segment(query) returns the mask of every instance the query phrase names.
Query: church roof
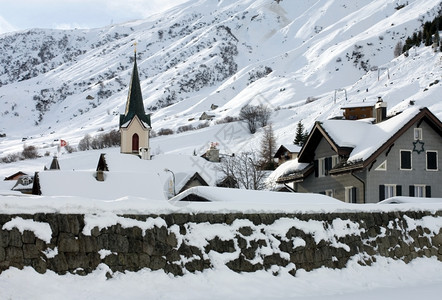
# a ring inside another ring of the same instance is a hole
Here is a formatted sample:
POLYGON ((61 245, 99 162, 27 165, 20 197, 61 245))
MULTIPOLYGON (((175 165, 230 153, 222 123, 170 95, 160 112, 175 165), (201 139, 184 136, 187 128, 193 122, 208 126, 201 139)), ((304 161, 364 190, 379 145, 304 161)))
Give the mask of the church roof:
POLYGON ((147 124, 151 127, 150 115, 145 113, 142 95, 137 66, 136 57, 136 52, 134 58, 134 63, 131 80, 129 88, 128 96, 126 104, 126 107, 124 115, 120 115, 120 127, 125 124, 132 120, 136 115, 143 124, 147 124))

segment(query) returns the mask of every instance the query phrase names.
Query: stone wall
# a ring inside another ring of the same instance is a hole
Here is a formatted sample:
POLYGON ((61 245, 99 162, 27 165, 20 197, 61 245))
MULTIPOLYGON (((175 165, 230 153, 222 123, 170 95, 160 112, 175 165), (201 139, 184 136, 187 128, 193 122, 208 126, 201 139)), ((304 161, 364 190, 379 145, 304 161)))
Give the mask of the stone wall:
POLYGON ((442 261, 442 212, 412 211, 398 212, 295 214, 244 214, 240 213, 216 214, 119 215, 107 213, 102 215, 62 214, 43 213, 30 215, 0 215, 0 273, 10 267, 22 268, 29 265, 42 274, 49 269, 59 274, 71 273, 88 274, 100 264, 107 264, 112 272, 135 271, 145 268, 156 270, 162 269, 166 272, 177 275, 213 268, 227 267, 236 272, 252 272, 265 269, 275 273, 284 268, 294 275, 298 269, 312 270, 320 267, 343 268, 350 259, 355 258, 363 265, 370 265, 379 255, 408 262, 416 257, 436 257, 442 261))

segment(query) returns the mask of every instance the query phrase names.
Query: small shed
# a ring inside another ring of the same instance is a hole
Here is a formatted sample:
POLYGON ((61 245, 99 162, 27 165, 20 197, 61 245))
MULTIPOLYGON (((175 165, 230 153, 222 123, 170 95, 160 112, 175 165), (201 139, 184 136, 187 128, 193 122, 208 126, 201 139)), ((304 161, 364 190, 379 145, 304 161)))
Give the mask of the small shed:
POLYGON ((289 160, 292 160, 296 158, 301 148, 302 147, 292 144, 284 144, 279 147, 279 148, 275 154, 274 157, 278 161, 278 165, 279 165, 289 160))
POLYGON ((200 116, 199 120, 212 120, 215 116, 216 115, 209 114, 205 112, 202 112, 204 113, 200 116))
POLYGON ((350 103, 341 107, 344 111, 344 118, 347 120, 355 120, 367 118, 374 118, 375 116, 375 108, 376 102, 371 101, 369 102, 360 102, 350 103))

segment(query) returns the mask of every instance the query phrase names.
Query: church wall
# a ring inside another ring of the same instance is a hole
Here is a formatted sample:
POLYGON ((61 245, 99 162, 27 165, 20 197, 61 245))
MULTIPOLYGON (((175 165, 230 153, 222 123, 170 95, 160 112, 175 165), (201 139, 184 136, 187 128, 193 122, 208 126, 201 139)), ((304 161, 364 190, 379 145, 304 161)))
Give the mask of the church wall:
POLYGON ((144 128, 141 124, 138 118, 139 117, 135 117, 127 128, 121 128, 121 136, 120 153, 132 153, 132 137, 136 132, 139 137, 139 147, 149 148, 149 129, 144 128))

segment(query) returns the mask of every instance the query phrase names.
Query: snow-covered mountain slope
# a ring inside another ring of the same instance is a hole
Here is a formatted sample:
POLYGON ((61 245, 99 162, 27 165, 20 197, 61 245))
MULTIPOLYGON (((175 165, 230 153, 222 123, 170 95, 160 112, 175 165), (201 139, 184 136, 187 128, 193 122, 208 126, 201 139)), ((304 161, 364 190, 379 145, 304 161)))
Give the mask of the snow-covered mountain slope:
POLYGON ((411 104, 428 107, 442 119, 441 55, 428 48, 411 49, 409 57, 401 56, 394 59, 393 50, 398 41, 404 41, 426 21, 430 21, 442 10, 440 0, 392 0, 386 1, 322 0, 282 1, 266 0, 195 0, 148 19, 92 30, 32 30, 0 35, 0 133, 7 135, 0 139, 0 156, 23 149, 22 137, 30 137, 26 142, 50 151, 54 149, 53 139, 63 138, 74 145, 87 133, 94 135, 118 127, 118 114, 124 110, 133 59, 133 45, 136 41, 137 57, 145 106, 152 114, 152 124, 154 131, 164 128, 176 129, 185 125, 196 127, 202 123, 199 118, 203 111, 215 115, 210 127, 152 139, 153 153, 171 152, 191 154, 194 150, 201 151, 212 141, 220 143, 222 152, 233 152, 257 147, 261 131, 254 135, 248 133, 244 124, 239 122, 215 125, 227 116, 237 116, 241 107, 248 103, 266 105, 272 109, 272 120, 279 143, 291 143, 299 119, 309 129, 315 121, 341 115, 340 107, 348 102, 374 100, 380 95, 389 104, 389 114, 402 110, 411 104), (219 106, 211 111, 211 104, 219 106))

